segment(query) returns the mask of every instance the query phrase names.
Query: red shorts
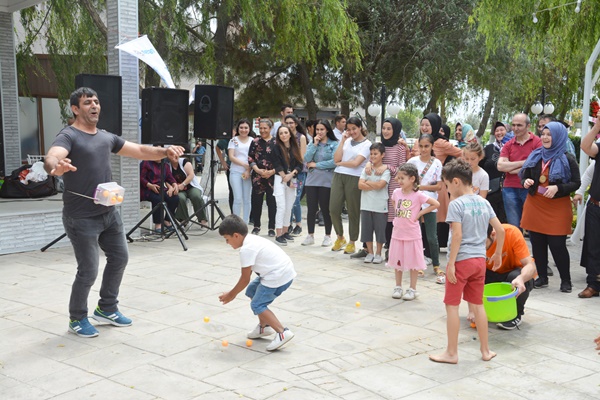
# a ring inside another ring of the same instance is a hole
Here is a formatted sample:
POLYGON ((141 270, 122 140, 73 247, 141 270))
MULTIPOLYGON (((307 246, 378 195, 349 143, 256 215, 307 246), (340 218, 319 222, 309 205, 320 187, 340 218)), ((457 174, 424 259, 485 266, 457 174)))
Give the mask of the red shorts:
POLYGON ((464 300, 470 303, 478 305, 483 304, 483 293, 485 281, 485 277, 486 265, 485 258, 472 258, 456 262, 455 267, 457 283, 452 284, 446 278, 444 303, 448 305, 457 306, 461 303, 461 295, 464 300))

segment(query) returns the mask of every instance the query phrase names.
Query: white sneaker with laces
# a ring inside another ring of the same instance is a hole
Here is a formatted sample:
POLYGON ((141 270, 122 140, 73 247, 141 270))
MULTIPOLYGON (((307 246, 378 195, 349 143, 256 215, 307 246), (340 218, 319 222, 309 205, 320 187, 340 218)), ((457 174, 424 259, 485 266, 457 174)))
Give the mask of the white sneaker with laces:
POLYGON ((392 296, 392 298, 397 299, 401 299, 403 295, 403 290, 401 286, 396 286, 394 289, 392 296))
POLYGON ((383 260, 381 255, 375 255, 372 262, 374 263, 372 264, 378 264, 382 263, 383 260))
POLYGON ((415 300, 413 299, 417 298, 418 294, 415 289, 411 288, 409 288, 402 297, 403 300, 408 301, 415 300))
POLYGON ((364 263, 372 263, 374 260, 374 255, 372 254, 367 254, 367 255, 364 260, 364 263))
POLYGON ((257 339, 259 338, 273 335, 275 333, 274 329, 267 325, 263 327, 259 324, 253 329, 253 330, 247 333, 247 338, 252 339, 257 339))
POLYGON ((303 246, 313 245, 315 241, 314 238, 314 236, 309 234, 302 243, 303 246))
POLYGON ((285 328, 283 332, 277 334, 275 338, 266 348, 267 351, 273 351, 278 349, 293 338, 295 336, 294 333, 287 328, 285 328))
POLYGON ((432 265, 432 259, 428 257, 424 257, 424 258, 426 265, 432 265))
POLYGON ((331 236, 328 235, 324 237, 323 241, 321 246, 324 247, 328 247, 332 246, 333 242, 332 241, 331 236))

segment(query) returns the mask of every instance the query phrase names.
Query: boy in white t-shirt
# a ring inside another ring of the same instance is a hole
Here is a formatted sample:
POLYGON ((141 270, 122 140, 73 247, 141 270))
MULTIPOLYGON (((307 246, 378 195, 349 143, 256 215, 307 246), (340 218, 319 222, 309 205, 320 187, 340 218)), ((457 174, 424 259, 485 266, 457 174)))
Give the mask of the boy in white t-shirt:
POLYGON ((236 285, 229 291, 220 295, 219 300, 224 304, 230 303, 245 287, 245 293, 251 300, 251 307, 254 314, 258 316, 259 322, 256 328, 247 334, 247 338, 254 339, 265 337, 277 333, 276 337, 265 349, 269 351, 277 350, 294 337, 294 333, 283 326, 268 306, 291 285, 296 273, 292 262, 288 255, 278 246, 266 239, 257 235, 248 235, 247 224, 237 215, 228 215, 222 222, 219 228, 219 234, 224 237, 227 243, 235 249, 240 249, 241 275, 236 285), (259 276, 251 282, 252 271, 259 276))

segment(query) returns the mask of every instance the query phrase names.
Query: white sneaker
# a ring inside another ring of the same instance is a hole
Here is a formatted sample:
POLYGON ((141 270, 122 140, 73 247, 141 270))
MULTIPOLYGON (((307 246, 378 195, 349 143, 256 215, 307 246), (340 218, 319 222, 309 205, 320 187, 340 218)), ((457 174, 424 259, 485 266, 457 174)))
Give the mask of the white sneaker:
POLYGON ((375 255, 372 262, 374 263, 372 264, 378 264, 382 263, 383 260, 381 255, 375 255))
POLYGON ((324 247, 329 247, 333 245, 333 243, 331 237, 331 236, 327 235, 329 236, 325 236, 324 238, 321 246, 324 247))
POLYGON ((302 242, 303 247, 304 246, 313 245, 315 241, 313 235, 307 235, 306 239, 302 242))
POLYGON ((367 254, 367 255, 364 260, 364 263, 372 263, 374 260, 374 255, 372 254, 367 254))
POLYGON ((426 265, 432 265, 432 259, 428 257, 424 257, 424 258, 426 265))
POLYGON ((398 286, 397 285, 394 289, 392 296, 392 298, 397 299, 401 299, 403 296, 403 291, 402 287, 398 286))
POLYGON ((414 300, 418 295, 418 294, 415 289, 409 288, 402 297, 403 300, 408 301, 414 300))
POLYGON ((275 333, 274 329, 267 325, 263 327, 259 324, 253 329, 253 330, 247 333, 247 338, 251 339, 255 339, 259 338, 273 335, 275 333))
POLYGON ((273 351, 278 349, 293 338, 295 336, 294 333, 287 328, 286 327, 282 333, 277 333, 276 337, 275 338, 266 348, 267 351, 273 351))

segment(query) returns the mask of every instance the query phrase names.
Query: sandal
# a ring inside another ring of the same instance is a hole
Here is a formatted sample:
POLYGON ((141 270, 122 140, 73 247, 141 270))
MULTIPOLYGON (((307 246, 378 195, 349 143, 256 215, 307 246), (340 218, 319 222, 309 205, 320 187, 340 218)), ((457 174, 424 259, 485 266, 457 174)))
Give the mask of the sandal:
POLYGON ((438 275, 439 275, 440 270, 440 266, 433 266, 433 274, 437 276, 438 275))
POLYGON ((425 274, 424 270, 418 270, 418 277, 421 278, 425 276, 425 274))
POLYGON ((436 283, 439 284, 445 284, 446 280, 446 277, 444 272, 443 271, 439 271, 436 278, 436 283))

